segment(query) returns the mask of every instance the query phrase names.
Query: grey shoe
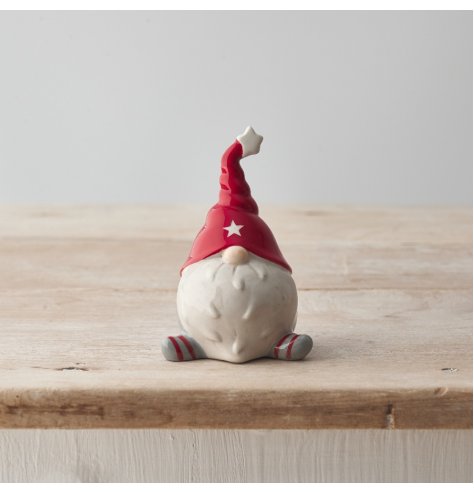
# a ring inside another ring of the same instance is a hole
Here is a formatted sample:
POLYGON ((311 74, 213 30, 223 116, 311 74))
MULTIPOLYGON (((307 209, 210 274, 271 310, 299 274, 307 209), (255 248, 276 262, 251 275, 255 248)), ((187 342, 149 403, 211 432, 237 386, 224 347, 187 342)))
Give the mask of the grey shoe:
POLYGON ((268 356, 276 359, 287 360, 301 360, 305 358, 311 350, 313 346, 313 342, 311 337, 307 335, 299 335, 295 333, 289 333, 279 340, 268 356))
POLYGON ((186 361, 206 358, 206 355, 198 343, 192 338, 186 335, 180 335, 175 337, 172 336, 168 337, 163 341, 161 346, 163 355, 167 360, 176 362, 181 361, 186 361))

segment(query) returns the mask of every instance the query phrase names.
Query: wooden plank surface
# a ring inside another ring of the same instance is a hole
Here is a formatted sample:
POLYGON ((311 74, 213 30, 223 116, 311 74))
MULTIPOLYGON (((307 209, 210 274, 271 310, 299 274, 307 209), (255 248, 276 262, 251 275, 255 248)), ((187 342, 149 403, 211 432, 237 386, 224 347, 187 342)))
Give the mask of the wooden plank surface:
POLYGON ((208 207, 112 206, 75 206, 61 207, 1 206, 0 211, 0 427, 33 427, 294 428, 472 428, 472 216, 469 208, 262 208, 262 216, 271 226, 288 261, 293 267, 300 298, 298 331, 312 334, 316 347, 305 362, 262 360, 242 365, 205 361, 177 364, 166 362, 160 354, 160 339, 178 331, 175 303, 178 270, 203 219, 208 207))
POLYGON ((130 430, 32 430, 18 429, 14 430, 0 430, 0 482, 112 482, 121 483, 140 482, 352 482, 472 482, 472 430, 466 430, 262 430, 174 430, 160 429, 130 430))

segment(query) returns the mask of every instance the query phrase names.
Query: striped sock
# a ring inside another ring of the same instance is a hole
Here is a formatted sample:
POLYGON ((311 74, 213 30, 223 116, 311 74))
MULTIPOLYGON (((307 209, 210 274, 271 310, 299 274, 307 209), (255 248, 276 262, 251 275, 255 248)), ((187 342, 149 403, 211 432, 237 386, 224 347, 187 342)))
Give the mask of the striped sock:
POLYGON ((293 333, 289 333, 280 339, 271 351, 271 357, 275 359, 288 360, 301 360, 311 351, 313 344, 311 337, 307 335, 300 335, 293 333))
POLYGON ((186 361, 206 358, 205 353, 197 342, 189 336, 184 335, 180 335, 175 337, 173 336, 167 337, 162 343, 162 350, 163 354, 167 360, 176 362, 179 361, 186 361))

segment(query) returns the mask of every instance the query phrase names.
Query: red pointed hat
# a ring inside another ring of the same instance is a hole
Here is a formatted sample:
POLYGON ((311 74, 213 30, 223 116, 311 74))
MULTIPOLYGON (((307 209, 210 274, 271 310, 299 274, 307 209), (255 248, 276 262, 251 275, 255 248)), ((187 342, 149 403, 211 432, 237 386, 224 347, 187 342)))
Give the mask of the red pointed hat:
POLYGON ((221 251, 230 246, 241 246, 256 255, 278 264, 291 272, 291 268, 284 258, 270 229, 258 214, 259 210, 257 204, 251 195, 251 190, 245 179, 244 173, 240 165, 240 159, 259 152, 263 137, 257 135, 251 127, 247 128, 224 153, 221 162, 220 191, 218 203, 211 208, 207 215, 205 224, 198 234, 193 244, 188 258, 182 267, 180 273, 188 266, 221 251))

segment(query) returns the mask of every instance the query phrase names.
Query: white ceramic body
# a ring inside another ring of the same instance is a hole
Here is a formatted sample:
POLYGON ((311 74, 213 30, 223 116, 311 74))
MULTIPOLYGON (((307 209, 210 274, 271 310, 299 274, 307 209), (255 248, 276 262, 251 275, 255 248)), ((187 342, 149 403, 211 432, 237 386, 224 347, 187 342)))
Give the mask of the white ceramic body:
POLYGON ((247 262, 237 265, 226 262, 220 253, 188 266, 184 270, 178 287, 177 300, 178 314, 183 330, 198 342, 209 358, 239 363, 269 355, 273 347, 281 337, 293 331, 296 323, 297 301, 297 290, 290 272, 276 264, 249 253, 247 262))

